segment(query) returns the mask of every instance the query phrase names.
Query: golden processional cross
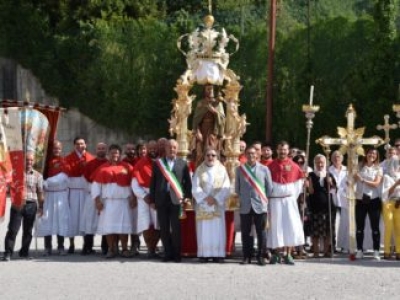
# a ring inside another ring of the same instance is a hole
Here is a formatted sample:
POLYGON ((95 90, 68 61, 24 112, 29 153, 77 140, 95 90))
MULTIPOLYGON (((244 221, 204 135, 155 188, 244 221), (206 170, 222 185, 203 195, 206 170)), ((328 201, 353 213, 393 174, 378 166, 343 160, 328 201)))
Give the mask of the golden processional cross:
POLYGON ((364 152, 363 145, 369 145, 377 147, 386 143, 379 136, 375 136, 368 138, 363 138, 365 127, 354 129, 354 123, 356 116, 356 112, 351 104, 350 104, 346 112, 347 124, 347 128, 337 127, 339 138, 332 138, 328 136, 324 136, 315 141, 324 148, 325 153, 329 156, 330 150, 330 146, 335 145, 340 146, 339 150, 343 155, 347 154, 347 164, 348 172, 347 181, 348 185, 347 192, 347 197, 349 205, 349 241, 350 259, 354 259, 354 255, 356 248, 356 241, 355 236, 356 232, 355 223, 355 183, 354 176, 358 171, 358 155, 364 156, 364 152))
POLYGON ((389 121, 390 118, 389 115, 384 115, 384 124, 382 125, 377 125, 377 130, 383 130, 385 134, 385 138, 384 141, 387 146, 390 142, 389 131, 393 129, 393 130, 398 128, 397 124, 390 124, 389 121))

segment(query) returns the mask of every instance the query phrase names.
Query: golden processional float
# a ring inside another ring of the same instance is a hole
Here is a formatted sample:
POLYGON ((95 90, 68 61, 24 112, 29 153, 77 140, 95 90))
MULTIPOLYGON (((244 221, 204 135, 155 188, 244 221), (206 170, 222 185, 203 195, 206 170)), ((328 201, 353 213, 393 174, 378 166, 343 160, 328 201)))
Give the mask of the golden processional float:
MULTIPOLYGON (((242 88, 239 82, 239 78, 228 66, 230 57, 239 50, 239 42, 233 35, 229 35, 224 28, 217 30, 214 26, 214 18, 211 13, 203 18, 204 25, 189 33, 180 36, 177 42, 177 46, 180 52, 185 56, 187 65, 185 72, 179 78, 174 89, 177 94, 177 98, 173 99, 169 130, 171 136, 175 136, 179 146, 178 151, 178 156, 185 159, 190 155, 196 167, 202 162, 204 150, 208 147, 212 147, 218 150, 221 156, 225 157, 225 165, 231 181, 232 192, 234 187, 235 169, 239 164, 238 157, 240 153, 240 139, 246 131, 246 114, 239 115, 239 108, 240 104, 239 93, 242 88), (203 98, 198 100, 193 115, 193 121, 189 130, 188 120, 193 110, 192 105, 197 95, 191 94, 192 88, 196 85, 203 87, 203 98), (228 46, 234 50, 230 54, 228 51, 228 46)), ((228 205, 231 210, 236 206, 236 198, 233 193, 228 205)))

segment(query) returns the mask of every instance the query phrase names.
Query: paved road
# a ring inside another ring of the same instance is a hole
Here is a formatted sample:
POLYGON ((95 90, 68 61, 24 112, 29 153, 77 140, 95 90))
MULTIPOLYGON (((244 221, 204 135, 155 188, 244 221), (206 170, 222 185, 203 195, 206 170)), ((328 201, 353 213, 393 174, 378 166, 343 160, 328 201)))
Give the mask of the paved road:
MULTIPOLYGON (((361 261, 351 262, 344 256, 332 259, 311 259, 297 262, 295 266, 279 265, 260 267, 254 264, 243 266, 238 264, 240 258, 230 259, 223 264, 200 264, 194 259, 185 259, 179 264, 145 260, 144 253, 139 258, 129 259, 118 258, 114 260, 106 260, 100 256, 83 257, 78 254, 62 257, 56 255, 46 258, 40 256, 31 260, 15 260, 0 263, 0 299, 144 299, 289 299, 400 299, 400 262, 390 261, 374 262, 370 256, 361 261)), ((2 248, 7 224, 7 219, 0 227, 0 248, 2 248)), ((38 244, 39 252, 44 251, 42 238, 38 244)), ((19 236, 16 250, 20 242, 19 236)), ((99 246, 99 238, 95 244, 99 246)))

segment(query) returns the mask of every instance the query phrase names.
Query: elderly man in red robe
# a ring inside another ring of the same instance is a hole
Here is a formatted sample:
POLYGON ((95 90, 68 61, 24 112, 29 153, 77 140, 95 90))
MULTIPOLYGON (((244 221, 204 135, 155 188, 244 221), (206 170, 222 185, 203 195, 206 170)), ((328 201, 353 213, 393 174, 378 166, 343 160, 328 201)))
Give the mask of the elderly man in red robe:
POLYGON ((106 258, 114 258, 117 254, 117 241, 121 240, 122 250, 121 256, 126 257, 130 257, 131 255, 128 249, 128 235, 132 233, 133 229, 133 216, 132 209, 134 205, 133 194, 131 189, 132 167, 127 163, 121 161, 121 148, 117 145, 111 145, 109 148, 109 161, 98 168, 93 177, 93 182, 91 188, 92 198, 95 199, 96 207, 99 212, 99 220, 97 230, 97 234, 106 235, 108 247, 108 252, 106 258))
POLYGON ((68 166, 69 186, 69 202, 71 215, 70 230, 70 246, 68 252, 71 254, 75 252, 74 236, 82 235, 80 231, 80 225, 83 221, 84 204, 86 199, 87 191, 87 181, 83 175, 87 163, 95 158, 93 155, 86 151, 86 143, 84 138, 80 137, 76 137, 74 140, 74 150, 64 158, 68 166))
POLYGON ((157 152, 158 146, 156 141, 149 141, 147 145, 147 156, 141 159, 135 166, 133 171, 132 188, 138 202, 138 215, 136 227, 138 234, 142 233, 148 250, 148 257, 151 258, 157 257, 156 250, 160 237, 160 235, 156 212, 154 203, 151 203, 149 194, 150 182, 151 180, 153 163, 157 158, 157 152))

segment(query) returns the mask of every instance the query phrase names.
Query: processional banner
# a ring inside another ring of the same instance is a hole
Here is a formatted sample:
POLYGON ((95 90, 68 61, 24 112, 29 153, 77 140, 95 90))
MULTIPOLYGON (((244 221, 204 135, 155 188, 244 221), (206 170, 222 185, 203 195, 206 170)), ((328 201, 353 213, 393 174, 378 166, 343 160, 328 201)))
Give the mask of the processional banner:
MULTIPOLYGON (((45 115, 35 109, 28 107, 11 107, 9 108, 0 108, 1 120, 1 129, 5 136, 4 141, 5 146, 4 153, 4 165, 9 167, 2 168, 0 176, 4 182, 11 181, 10 188, 10 192, 12 203, 15 207, 20 207, 25 197, 25 157, 27 152, 33 153, 35 157, 35 163, 34 167, 38 172, 43 172, 45 164, 48 139, 50 128, 49 123, 45 115), (10 171, 11 166, 11 176, 7 175, 10 171)), ((6 195, 4 191, 4 195, 0 193, 0 210, 2 206, 4 211, 0 211, 0 217, 4 216, 5 200, 6 195)))

